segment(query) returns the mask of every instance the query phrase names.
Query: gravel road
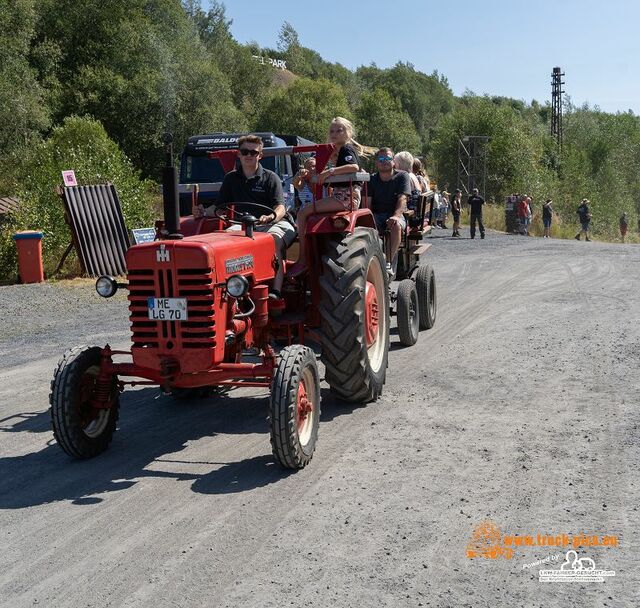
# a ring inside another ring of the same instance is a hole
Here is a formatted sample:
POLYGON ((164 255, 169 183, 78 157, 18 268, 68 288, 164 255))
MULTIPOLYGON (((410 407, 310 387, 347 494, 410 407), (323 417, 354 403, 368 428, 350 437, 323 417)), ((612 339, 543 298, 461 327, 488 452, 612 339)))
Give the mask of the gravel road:
POLYGON ((450 240, 437 231, 429 256, 438 277, 439 305, 437 324, 412 349, 401 348, 393 328, 388 379, 382 399, 365 407, 344 407, 324 391, 319 444, 312 463, 303 471, 288 474, 272 463, 265 417, 267 393, 237 392, 213 401, 176 402, 148 387, 123 394, 119 429, 110 449, 96 460, 74 462, 56 446, 50 429, 47 398, 53 366, 64 349, 83 342, 124 346, 128 340, 126 300, 120 296, 107 302, 97 297, 90 282, 0 287, 3 326, 0 345, 0 607, 137 607, 428 606, 435 607, 634 607, 640 605, 640 572, 638 356, 640 349, 640 247, 537 239, 488 233, 487 240, 450 240), (468 558, 467 549, 475 530, 489 520, 505 535, 608 535, 617 537, 618 546, 577 547, 578 558, 592 557, 598 569, 616 572, 601 582, 539 582, 538 569, 560 567, 570 546, 514 546, 512 556, 468 558), (528 568, 531 563, 560 555, 560 560, 528 568))

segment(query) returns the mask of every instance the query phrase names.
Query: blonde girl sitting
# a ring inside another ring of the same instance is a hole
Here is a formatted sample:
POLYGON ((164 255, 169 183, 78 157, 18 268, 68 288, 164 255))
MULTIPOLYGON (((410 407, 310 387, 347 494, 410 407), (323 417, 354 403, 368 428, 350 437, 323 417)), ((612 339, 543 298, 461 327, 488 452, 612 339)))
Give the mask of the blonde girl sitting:
MULTIPOLYGON (((363 153, 362 146, 354 140, 354 128, 350 121, 341 117, 337 117, 332 120, 329 129, 329 143, 334 144, 335 149, 324 170, 317 175, 317 182, 322 185, 328 177, 355 173, 360 170, 359 154, 363 153)), ((355 182, 352 187, 350 181, 331 183, 332 189, 332 195, 317 201, 314 205, 308 205, 302 208, 298 214, 297 219, 300 244, 300 255, 298 260, 291 270, 292 275, 301 273, 306 268, 305 235, 306 223, 309 216, 315 212, 323 213, 350 210, 353 199, 353 209, 357 209, 361 201, 361 185, 355 182)))

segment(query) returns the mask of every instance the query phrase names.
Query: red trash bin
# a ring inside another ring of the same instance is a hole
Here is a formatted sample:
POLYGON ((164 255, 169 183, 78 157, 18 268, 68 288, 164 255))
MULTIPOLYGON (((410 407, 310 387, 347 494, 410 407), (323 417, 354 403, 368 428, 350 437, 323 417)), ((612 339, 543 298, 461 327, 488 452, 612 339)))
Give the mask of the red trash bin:
POLYGON ((36 283, 44 281, 44 274, 42 260, 42 243, 43 233, 39 231, 22 231, 12 235, 17 247, 19 271, 22 283, 36 283))

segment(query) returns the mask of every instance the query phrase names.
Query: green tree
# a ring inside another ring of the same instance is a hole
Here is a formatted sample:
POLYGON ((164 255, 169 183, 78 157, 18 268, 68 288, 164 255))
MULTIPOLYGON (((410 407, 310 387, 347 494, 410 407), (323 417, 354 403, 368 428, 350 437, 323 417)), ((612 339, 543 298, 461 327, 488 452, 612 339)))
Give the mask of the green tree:
POLYGON ((59 121, 69 114, 90 114, 101 121, 109 134, 146 175, 157 175, 161 161, 160 137, 163 131, 174 131, 177 142, 198 131, 242 128, 247 122, 234 105, 228 80, 217 67, 198 35, 194 22, 187 14, 179 0, 158 0, 151 4, 143 0, 115 0, 111 2, 87 0, 79 4, 73 0, 43 0, 40 23, 40 39, 55 39, 62 53, 58 65, 58 80, 63 83, 56 117, 59 121), (86 35, 87 23, 91 23, 91 36, 86 35))
POLYGON ((295 73, 300 73, 304 59, 303 51, 300 42, 298 33, 290 23, 285 20, 279 32, 277 42, 277 49, 283 56, 287 63, 287 69, 295 73))
POLYGON ((330 122, 336 116, 351 117, 351 113, 343 90, 340 86, 323 79, 313 80, 306 78, 298 78, 287 87, 276 92, 263 109, 258 119, 257 126, 264 130, 299 135, 320 143, 326 141, 330 122))
POLYGON ((547 164, 546 145, 548 136, 544 125, 539 121, 532 122, 510 105, 485 97, 465 96, 453 112, 443 118, 435 132, 433 147, 433 157, 436 164, 439 181, 457 183, 458 151, 458 141, 466 135, 489 136, 487 148, 487 196, 497 201, 514 192, 528 193, 538 200, 553 195, 556 187, 556 176, 547 164))
POLYGON ((448 114, 454 108, 454 97, 445 78, 436 72, 430 75, 417 71, 412 64, 399 62, 391 69, 381 70, 375 66, 362 67, 357 70, 356 75, 362 83, 362 89, 371 90, 375 88, 384 88, 393 97, 399 100, 402 108, 411 118, 423 144, 423 151, 428 151, 432 132, 436 129, 442 117, 448 114))
POLYGON ((7 154, 33 141, 49 127, 49 112, 46 103, 46 94, 37 79, 37 71, 30 66, 29 59, 32 42, 35 35, 35 26, 36 16, 34 0, 11 0, 13 1, 0 3, 0 154, 7 154))
POLYGON ((416 155, 420 150, 421 142, 412 120, 402 108, 400 102, 389 94, 386 89, 376 87, 373 91, 364 94, 360 103, 356 110, 356 125, 359 135, 359 142, 373 147, 390 146, 396 151, 409 150, 416 155))
MULTIPOLYGON (((154 218, 152 207, 153 195, 151 183, 140 180, 138 173, 117 145, 108 136, 100 123, 90 118, 67 117, 61 126, 54 129, 48 139, 30 149, 28 155, 22 158, 20 169, 24 176, 22 189, 17 193, 21 200, 21 208, 11 229, 39 229, 44 231, 43 252, 45 270, 49 273, 54 270, 71 237, 65 221, 62 202, 55 192, 55 187, 62 182, 61 170, 74 169, 79 183, 89 184, 111 182, 115 184, 119 194, 126 223, 131 228, 151 225, 154 218)), ((1 277, 6 278, 16 275, 13 246, 9 244, 8 233, 3 231, 1 239, 0 255, 5 263, 1 277)))

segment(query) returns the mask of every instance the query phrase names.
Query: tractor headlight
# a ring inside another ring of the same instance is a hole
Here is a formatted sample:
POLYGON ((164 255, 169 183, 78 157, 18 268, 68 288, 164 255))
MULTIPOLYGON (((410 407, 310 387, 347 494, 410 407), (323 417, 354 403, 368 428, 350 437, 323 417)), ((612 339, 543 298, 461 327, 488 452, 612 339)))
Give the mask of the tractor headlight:
POLYGON ((239 298, 243 296, 248 292, 249 288, 249 282, 244 276, 240 275, 234 275, 229 277, 226 283, 226 287, 227 293, 231 296, 235 298, 239 298))
POLYGON ((103 275, 98 278, 95 285, 97 293, 104 298, 108 298, 113 296, 116 292, 118 288, 118 284, 115 279, 107 275, 103 275))

